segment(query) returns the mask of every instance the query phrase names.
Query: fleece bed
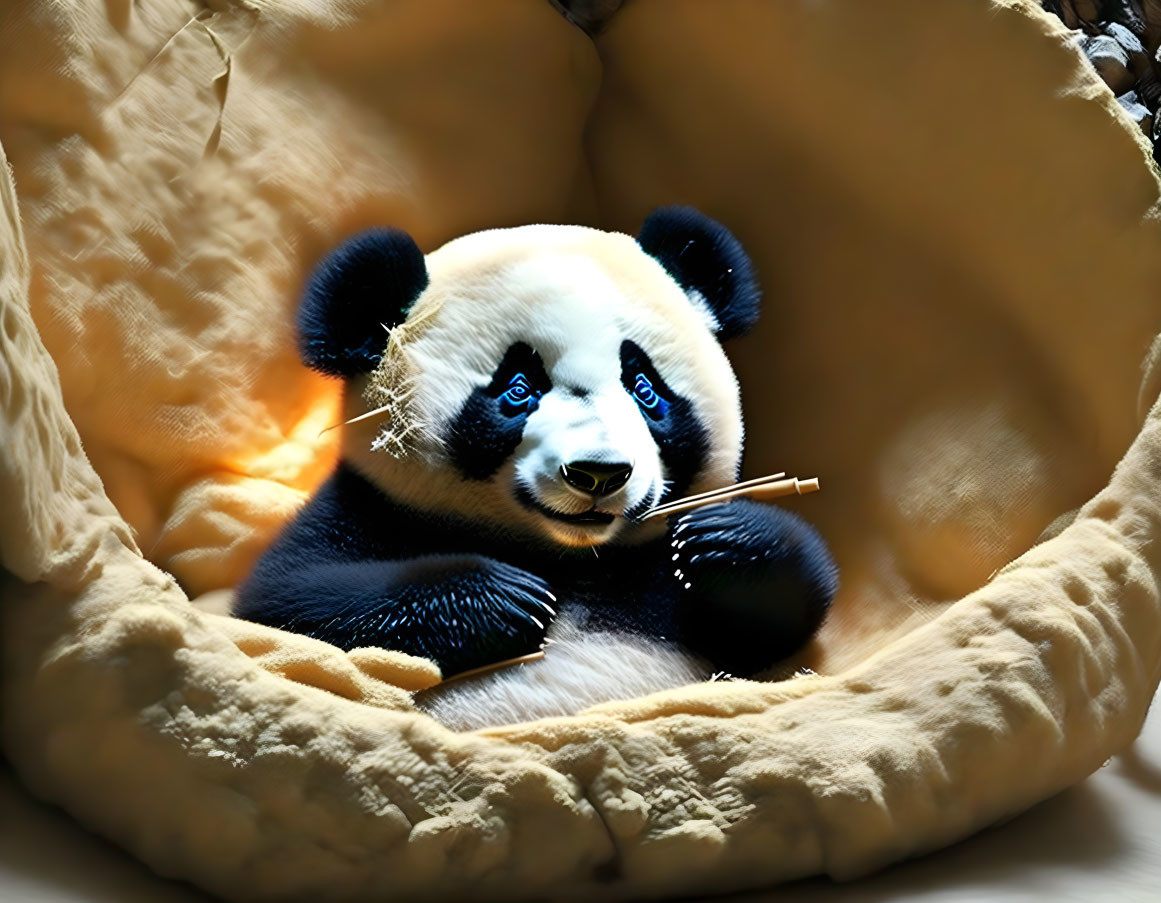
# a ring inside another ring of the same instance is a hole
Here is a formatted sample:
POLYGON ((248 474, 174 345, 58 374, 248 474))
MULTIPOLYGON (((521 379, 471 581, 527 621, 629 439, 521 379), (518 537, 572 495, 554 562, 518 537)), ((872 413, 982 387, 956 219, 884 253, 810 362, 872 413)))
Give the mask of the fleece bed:
POLYGON ((0 13, 0 135, 11 176, 0 187, 0 462, 4 751, 29 787, 152 866, 230 899, 404 899, 663 896, 756 887, 818 873, 846 880, 965 837, 1077 782, 1134 740, 1160 678, 1161 352, 1159 185, 1144 141, 1056 22, 1031 3, 951 0, 939 4, 634 0, 592 41, 542 3, 463 4, 441 1, 270 3, 15 3, 0 13), (298 284, 320 253, 357 228, 389 222, 428 248, 483 226, 569 221, 632 231, 651 206, 689 202, 730 225, 753 255, 770 300, 757 332, 731 348, 748 421, 747 471, 818 472, 828 488, 806 512, 832 544, 845 579, 831 619, 798 663, 814 673, 780 683, 714 682, 593 708, 577 716, 454 734, 413 709, 410 694, 440 679, 431 663, 378 649, 347 652, 213 612, 333 462, 337 390, 296 363, 290 322, 298 284))

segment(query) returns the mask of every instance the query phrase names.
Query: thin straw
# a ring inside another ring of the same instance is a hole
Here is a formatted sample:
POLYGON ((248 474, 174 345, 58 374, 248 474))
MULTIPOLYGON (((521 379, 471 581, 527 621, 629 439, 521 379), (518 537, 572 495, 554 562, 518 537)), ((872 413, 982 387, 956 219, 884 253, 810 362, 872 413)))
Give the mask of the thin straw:
POLYGON ((328 426, 320 432, 320 436, 338 427, 351 424, 365 420, 389 410, 392 405, 388 404, 370 411, 348 420, 328 426))
POLYGON ((820 483, 817 477, 803 480, 797 478, 779 479, 783 474, 761 478, 730 486, 719 490, 681 499, 671 503, 651 509, 641 516, 641 520, 659 516, 666 516, 676 513, 742 496, 753 496, 765 499, 769 499, 791 495, 812 493, 820 490, 820 483))
POLYGON ((652 512, 660 511, 672 505, 682 504, 705 498, 714 498, 727 491, 762 485, 782 479, 786 477, 785 471, 780 473, 768 475, 717 489, 689 496, 648 509, 652 512))
POLYGON ((445 685, 450 682, 472 677, 498 669, 526 663, 539 660, 545 658, 545 652, 541 650, 530 654, 482 666, 456 674, 441 681, 441 684, 445 685))

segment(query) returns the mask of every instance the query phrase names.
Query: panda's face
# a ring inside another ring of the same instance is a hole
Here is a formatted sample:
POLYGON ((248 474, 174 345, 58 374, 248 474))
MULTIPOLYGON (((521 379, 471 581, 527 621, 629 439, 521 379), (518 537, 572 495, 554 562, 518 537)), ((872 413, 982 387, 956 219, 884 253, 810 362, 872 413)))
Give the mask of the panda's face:
POLYGON ((566 546, 603 543, 631 525, 664 496, 684 492, 705 461, 707 437, 688 400, 678 395, 664 380, 645 351, 625 335, 616 319, 594 317, 592 310, 566 302, 540 325, 552 324, 559 335, 583 336, 583 341, 557 342, 552 329, 532 328, 513 337, 486 385, 477 386, 442 432, 449 461, 463 478, 480 483, 498 479, 500 490, 534 516, 543 532, 566 546))
MULTIPOLYGON (((409 416, 424 426, 412 434, 407 453, 398 459, 373 449, 375 421, 349 428, 345 456, 390 495, 419 508, 452 513, 571 547, 641 540, 661 529, 638 518, 658 502, 733 481, 740 453, 742 432, 736 382, 704 315, 667 274, 628 237, 573 227, 527 227, 468 236, 427 257, 431 281, 408 318, 419 325, 404 346, 409 416)), ((347 414, 357 416, 361 397, 352 391, 347 414)))

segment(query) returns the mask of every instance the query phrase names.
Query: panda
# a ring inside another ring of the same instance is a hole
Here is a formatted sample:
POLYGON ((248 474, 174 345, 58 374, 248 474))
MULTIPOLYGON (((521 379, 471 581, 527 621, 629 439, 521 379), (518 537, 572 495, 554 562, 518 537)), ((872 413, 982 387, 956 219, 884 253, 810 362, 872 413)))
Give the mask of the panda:
POLYGON ((416 702, 450 727, 464 729, 555 715, 725 674, 739 678, 760 674, 801 647, 818 628, 837 589, 837 571, 825 544, 813 528, 781 508, 746 500, 709 505, 666 519, 641 517, 655 505, 736 482, 744 445, 739 388, 719 341, 742 335, 757 321, 760 294, 741 244, 721 225, 689 207, 667 207, 650 214, 636 237, 577 226, 535 225, 484 231, 455 239, 426 257, 405 232, 381 228, 356 235, 324 258, 308 282, 297 317, 300 353, 308 366, 344 381, 344 430, 338 467, 267 551, 237 593, 236 616, 315 637, 344 649, 379 645, 437 662, 445 679, 547 649, 542 659, 439 685, 416 702))

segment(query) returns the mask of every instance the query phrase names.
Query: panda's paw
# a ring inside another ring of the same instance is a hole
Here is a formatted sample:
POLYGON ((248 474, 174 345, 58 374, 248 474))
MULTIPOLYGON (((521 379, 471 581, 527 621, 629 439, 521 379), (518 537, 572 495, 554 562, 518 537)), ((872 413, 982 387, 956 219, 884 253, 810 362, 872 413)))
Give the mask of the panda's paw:
POLYGON ((685 627, 686 642, 710 658, 717 668, 744 675, 757 672, 798 650, 818 628, 837 589, 837 571, 825 543, 812 527, 783 509, 747 500, 739 500, 695 509, 677 518, 670 532, 675 576, 679 584, 679 607, 685 627))
POLYGON ((555 596, 545 581, 528 571, 485 557, 464 556, 440 560, 440 579, 414 587, 424 594, 422 653, 439 664, 445 678, 471 670, 496 664, 537 652, 544 646, 548 629, 555 616, 555 596))

